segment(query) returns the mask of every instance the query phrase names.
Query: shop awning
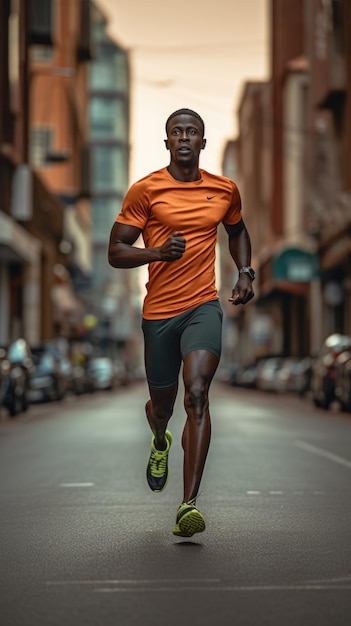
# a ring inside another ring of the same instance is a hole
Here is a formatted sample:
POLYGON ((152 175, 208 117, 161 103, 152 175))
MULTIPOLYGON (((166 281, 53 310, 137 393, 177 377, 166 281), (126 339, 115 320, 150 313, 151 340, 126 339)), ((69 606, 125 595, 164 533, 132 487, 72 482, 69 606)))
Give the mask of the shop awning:
POLYGON ((317 255, 302 250, 298 248, 287 248, 274 257, 272 261, 272 280, 304 283, 308 282, 319 277, 318 260, 317 255))

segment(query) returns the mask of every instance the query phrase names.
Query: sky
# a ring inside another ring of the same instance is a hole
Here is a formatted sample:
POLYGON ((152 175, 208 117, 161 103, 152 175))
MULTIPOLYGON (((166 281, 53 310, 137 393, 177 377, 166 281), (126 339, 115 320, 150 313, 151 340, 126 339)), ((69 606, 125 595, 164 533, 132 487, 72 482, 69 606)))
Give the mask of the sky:
POLYGON ((162 0, 94 0, 109 21, 108 33, 118 43, 130 51, 132 81, 131 104, 131 160, 130 183, 169 163, 169 154, 164 146, 165 132, 164 127, 167 116, 178 108, 187 107, 198 112, 205 121, 207 144, 201 155, 200 166, 214 173, 221 174, 221 164, 226 141, 237 138, 238 128, 237 112, 245 81, 267 80, 269 76, 269 62, 268 49, 269 27, 268 16, 269 0, 178 0, 172 3, 162 0))

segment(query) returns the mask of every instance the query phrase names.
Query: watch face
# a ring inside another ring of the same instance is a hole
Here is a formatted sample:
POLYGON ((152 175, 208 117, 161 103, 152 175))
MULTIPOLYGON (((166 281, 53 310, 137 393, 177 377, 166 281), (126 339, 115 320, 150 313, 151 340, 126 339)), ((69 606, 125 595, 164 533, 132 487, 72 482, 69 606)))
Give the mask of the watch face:
POLYGON ((243 267, 245 268, 240 268, 242 269, 238 272, 241 273, 247 273, 252 281, 253 280, 254 280, 256 276, 255 272, 252 267, 243 267))
POLYGON ((253 269, 251 268, 249 268, 248 273, 252 281, 253 279, 254 281, 255 275, 255 273, 253 269))

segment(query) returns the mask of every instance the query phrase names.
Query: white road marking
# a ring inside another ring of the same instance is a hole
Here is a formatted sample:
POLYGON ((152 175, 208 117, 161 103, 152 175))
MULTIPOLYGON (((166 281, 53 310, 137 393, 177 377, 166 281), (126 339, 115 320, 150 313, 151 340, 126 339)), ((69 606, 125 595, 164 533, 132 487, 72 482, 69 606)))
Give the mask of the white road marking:
MULTIPOLYGON (((288 495, 289 497, 290 493, 288 491, 286 492, 282 490, 272 490, 267 493, 272 496, 283 495, 281 496, 288 495)), ((246 490, 246 495, 250 496, 254 496, 265 495, 264 492, 257 490, 248 490, 247 492, 246 490)), ((327 495, 325 491, 316 490, 310 493, 315 496, 322 496, 327 495)), ((294 490, 292 495, 303 495, 308 492, 306 492, 299 490, 294 490)))
POLYGON ((318 584, 327 582, 330 583, 351 583, 351 576, 347 575, 349 576, 345 576, 328 579, 327 581, 322 579, 318 579, 309 581, 310 584, 318 584))
POLYGON ((78 483, 64 483, 60 484, 60 487, 68 488, 81 487, 91 487, 95 486, 95 483, 91 482, 84 482, 80 483, 76 482, 78 483))
POLYGON ((155 586, 158 592, 189 592, 193 591, 212 592, 270 592, 293 591, 325 591, 329 590, 340 591, 351 590, 351 580, 350 576, 340 577, 341 578, 311 581, 306 581, 294 584, 270 585, 229 585, 221 584, 220 579, 164 579, 160 580, 140 579, 133 580, 129 579, 59 581, 47 581, 45 585, 52 586, 71 586, 94 587, 93 591, 97 593, 121 593, 150 592, 150 587, 155 586))
POLYGON ((46 585, 51 586, 78 586, 107 584, 112 585, 144 585, 148 586, 153 585, 157 585, 162 582, 162 584, 171 584, 175 585, 177 583, 185 584, 189 583, 194 584, 219 584, 221 580, 212 578, 214 579, 161 579, 163 580, 155 579, 115 579, 93 580, 82 580, 60 581, 46 581, 46 585))
POLYGON ((350 469, 351 469, 351 462, 346 459, 328 451, 317 447, 307 443, 303 441, 298 440, 294 443, 299 448, 311 453, 325 458, 341 465, 350 469))
MULTIPOLYGON (((232 592, 263 592, 302 591, 351 591, 351 584, 346 585, 314 584, 306 585, 294 585, 242 586, 231 586, 223 587, 219 586, 214 588, 205 586, 201 587, 195 587, 191 586, 183 587, 157 587, 157 593, 162 592, 170 593, 173 591, 177 593, 182 592, 232 592)), ((94 589, 94 593, 137 593, 150 592, 150 588, 139 588, 135 589, 121 588, 115 588, 100 588, 94 589)))

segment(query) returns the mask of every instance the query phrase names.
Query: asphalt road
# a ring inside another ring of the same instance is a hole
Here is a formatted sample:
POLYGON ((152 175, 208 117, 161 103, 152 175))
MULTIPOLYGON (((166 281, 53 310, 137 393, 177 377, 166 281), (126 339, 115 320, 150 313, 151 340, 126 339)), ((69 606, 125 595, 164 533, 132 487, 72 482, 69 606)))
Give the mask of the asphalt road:
POLYGON ((183 623, 195 626, 348 626, 351 622, 351 415, 314 409, 308 400, 234 389, 216 382, 211 393, 213 437, 198 505, 206 517, 207 531, 188 540, 176 538, 171 533, 182 494, 182 454, 180 438, 184 420, 181 394, 170 426, 174 439, 170 457, 171 478, 164 493, 152 494, 145 481, 145 467, 149 452, 150 437, 143 410, 147 392, 143 383, 115 392, 67 399, 62 403, 32 406, 27 416, 0 422, 0 626, 178 626, 183 623))

